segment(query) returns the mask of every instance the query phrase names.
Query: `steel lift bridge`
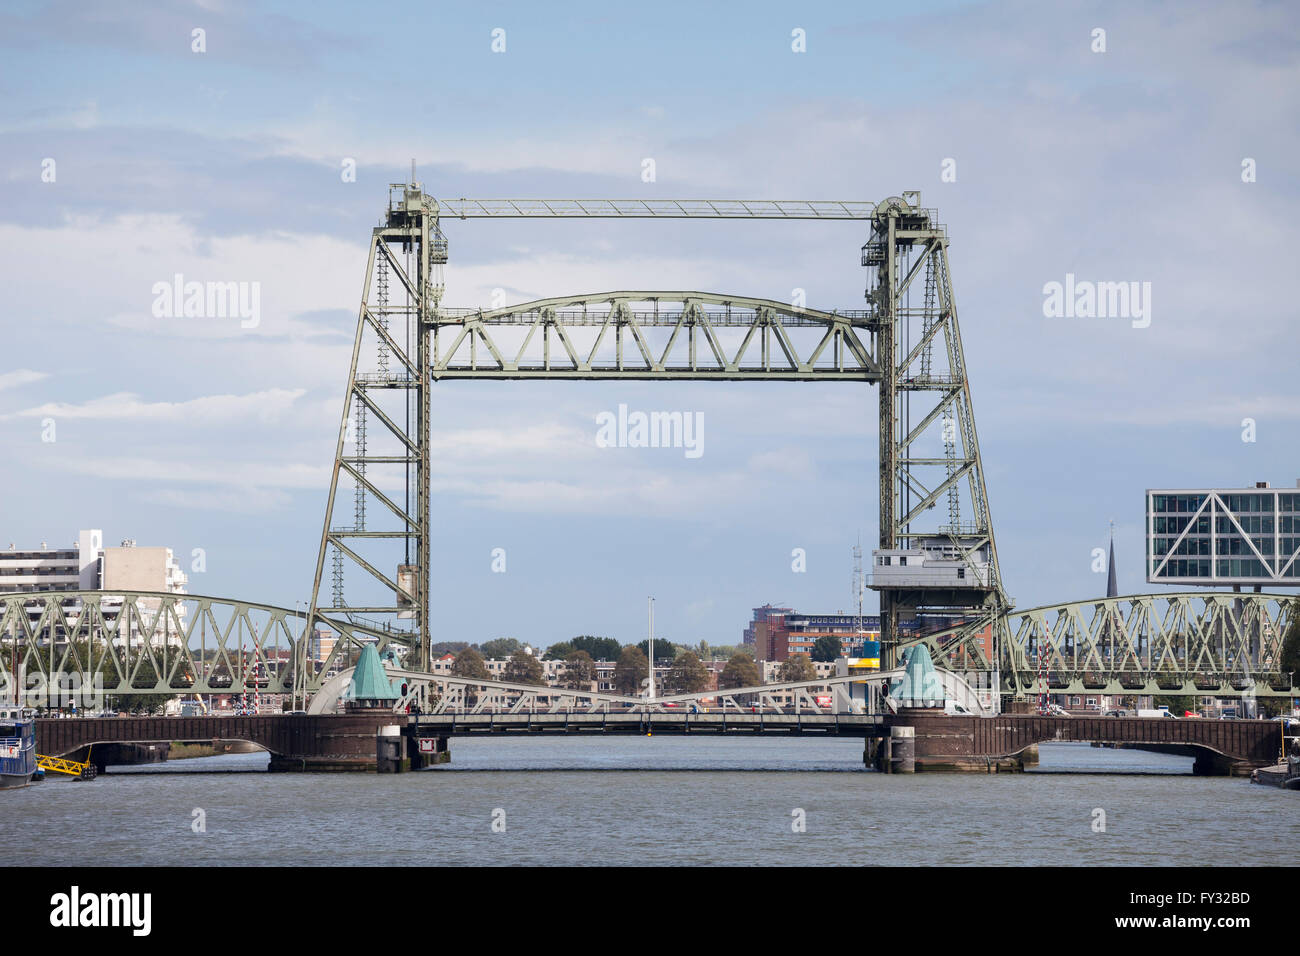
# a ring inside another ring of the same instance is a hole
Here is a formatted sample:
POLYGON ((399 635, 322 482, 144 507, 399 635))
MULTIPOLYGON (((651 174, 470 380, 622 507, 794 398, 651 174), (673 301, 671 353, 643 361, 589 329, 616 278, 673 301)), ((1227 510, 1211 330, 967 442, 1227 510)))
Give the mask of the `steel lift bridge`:
MULTIPOLYGON (((1058 693, 1270 695, 1290 693, 1291 675, 1280 673, 1280 645, 1291 611, 1290 596, 1199 591, 1098 599, 1013 612, 1000 570, 950 272, 946 228, 915 192, 868 202, 657 200, 436 200, 415 183, 391 185, 387 213, 372 235, 310 604, 304 612, 217 598, 157 593, 59 592, 0 596, 0 677, 9 688, 14 663, 29 676, 99 671, 107 691, 140 694, 290 692, 303 701, 348 664, 360 641, 403 646, 403 672, 433 675, 430 658, 430 552, 437 513, 431 493, 436 446, 430 395, 435 383, 454 379, 859 382, 879 385, 879 539, 870 578, 881 605, 882 671, 891 671, 908 644, 925 641, 937 664, 994 696, 1058 693), (559 296, 498 308, 445 308, 442 303, 448 244, 442 226, 457 219, 691 219, 861 222, 867 234, 859 259, 867 271, 865 308, 827 311, 766 299, 698 291, 615 291, 559 296), (317 631, 335 638, 328 653, 317 631)), ((439 691, 446 700, 465 690, 449 683, 439 691)), ((668 418, 653 427, 681 427, 668 418)))
POLYGON ((436 200, 414 182, 391 186, 386 218, 373 232, 308 622, 327 616, 376 627, 411 648, 406 666, 429 672, 432 435, 429 394, 436 382, 455 379, 860 382, 879 384, 879 538, 871 580, 881 602, 882 670, 890 670, 907 644, 926 640, 938 664, 962 673, 972 685, 1023 696, 1047 679, 1056 691, 1281 693, 1291 685, 1277 665, 1288 600, 1277 595, 1149 595, 1054 606, 1013 615, 1001 575, 950 273, 946 228, 914 191, 879 202, 656 200, 436 200), (499 308, 444 308, 442 302, 448 245, 442 226, 451 220, 498 219, 735 219, 860 221, 870 229, 859 260, 867 270, 866 309, 826 311, 764 299, 697 291, 614 291, 554 297, 499 308))

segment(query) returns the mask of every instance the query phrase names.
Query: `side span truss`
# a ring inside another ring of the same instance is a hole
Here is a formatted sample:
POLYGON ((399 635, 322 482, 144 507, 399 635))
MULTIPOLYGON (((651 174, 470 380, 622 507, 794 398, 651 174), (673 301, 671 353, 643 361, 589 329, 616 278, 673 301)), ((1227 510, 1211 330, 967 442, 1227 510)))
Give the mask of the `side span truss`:
POLYGON ((1009 614, 1002 663, 1003 692, 1017 696, 1040 692, 1040 656, 1051 693, 1137 695, 1286 696, 1292 693, 1292 676, 1281 670, 1281 640, 1295 613, 1294 597, 1279 594, 1193 592, 1129 596, 1036 608, 1009 614))

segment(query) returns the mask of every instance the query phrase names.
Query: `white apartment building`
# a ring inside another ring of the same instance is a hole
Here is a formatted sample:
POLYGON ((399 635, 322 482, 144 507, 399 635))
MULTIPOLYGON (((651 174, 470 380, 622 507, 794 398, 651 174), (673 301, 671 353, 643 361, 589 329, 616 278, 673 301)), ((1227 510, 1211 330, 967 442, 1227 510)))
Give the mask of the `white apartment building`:
MULTIPOLYGON (((124 540, 119 547, 104 548, 101 529, 80 530, 75 543, 67 548, 51 548, 43 541, 39 549, 19 549, 13 544, 0 552, 0 596, 33 592, 102 590, 119 591, 156 591, 184 593, 188 578, 176 562, 171 548, 162 547, 138 547, 133 540, 124 540)), ((80 615, 81 601, 70 597, 62 607, 69 624, 74 628, 80 615)), ((106 619, 114 619, 122 606, 121 599, 106 598, 100 604, 106 619)), ((43 607, 39 600, 26 601, 27 616, 34 628, 39 622, 43 607)), ((142 599, 138 605, 143 613, 157 612, 157 601, 142 599)), ((131 631, 133 647, 140 643, 139 627, 132 621, 131 631)), ((184 605, 178 608, 183 623, 184 605)), ((57 634, 52 637, 57 641, 63 636, 57 634)), ((47 641, 52 635, 42 635, 47 641)))

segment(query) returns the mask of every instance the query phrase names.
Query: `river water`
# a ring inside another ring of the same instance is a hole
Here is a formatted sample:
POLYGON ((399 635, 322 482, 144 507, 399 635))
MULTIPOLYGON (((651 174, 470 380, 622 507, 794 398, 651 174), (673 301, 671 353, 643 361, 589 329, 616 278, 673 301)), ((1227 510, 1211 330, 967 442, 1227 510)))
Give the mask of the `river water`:
POLYGON ((1138 751, 1097 749, 1084 744, 1043 744, 1039 769, 1025 774, 888 776, 862 770, 862 741, 812 738, 534 737, 451 740, 453 763, 427 771, 398 775, 268 774, 264 753, 189 759, 137 768, 114 768, 94 781, 53 780, 0 795, 0 865, 147 865, 762 864, 1273 865, 1287 862, 1300 837, 1300 794, 1252 785, 1242 778, 1192 778, 1190 759, 1138 751))

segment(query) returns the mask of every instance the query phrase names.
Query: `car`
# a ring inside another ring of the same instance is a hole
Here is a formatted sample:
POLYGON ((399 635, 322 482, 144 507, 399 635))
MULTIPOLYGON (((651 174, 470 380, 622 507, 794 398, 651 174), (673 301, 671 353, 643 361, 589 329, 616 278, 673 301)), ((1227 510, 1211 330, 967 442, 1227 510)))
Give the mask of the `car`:
POLYGON ((1105 712, 1102 716, 1111 717, 1124 717, 1131 716, 1127 710, 1123 709, 1114 709, 1105 712))

